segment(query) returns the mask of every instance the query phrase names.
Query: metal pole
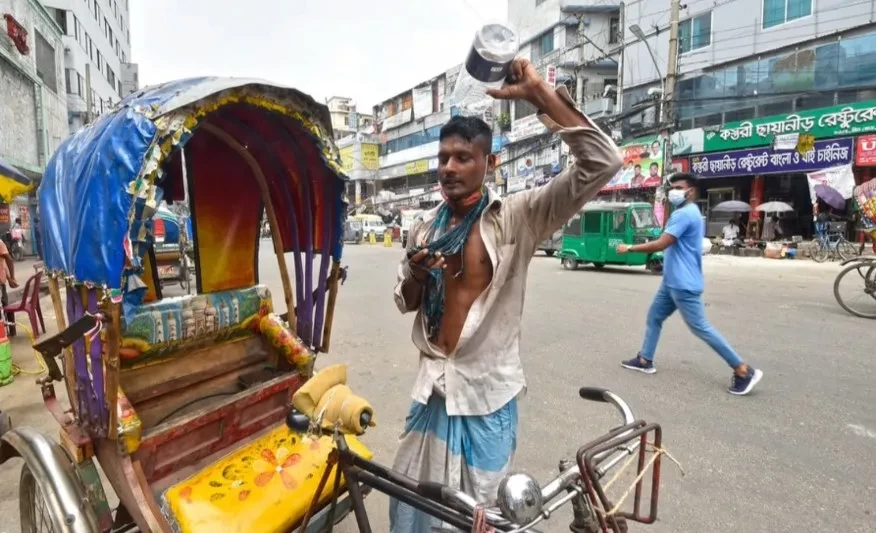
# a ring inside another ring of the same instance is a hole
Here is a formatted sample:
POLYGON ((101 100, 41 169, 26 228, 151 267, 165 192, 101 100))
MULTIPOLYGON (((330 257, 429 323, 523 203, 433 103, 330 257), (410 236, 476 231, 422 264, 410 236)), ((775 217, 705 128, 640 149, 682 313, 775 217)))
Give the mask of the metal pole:
POLYGON ((86 63, 85 69, 86 79, 86 101, 87 107, 85 117, 85 124, 89 124, 91 121, 91 116, 93 102, 91 84, 91 73, 90 64, 86 63))
POLYGON ((585 39, 585 27, 583 17, 579 16, 578 19, 578 52, 579 56, 576 89, 576 102, 580 109, 583 109, 584 97, 584 86, 585 82, 583 74, 584 70, 585 51, 584 47, 585 39))
MULTIPOLYGON (((663 98, 661 102, 661 120, 665 132, 664 147, 663 176, 667 177, 672 167, 672 145, 671 136, 673 131, 674 115, 673 101, 677 75, 678 35, 678 29, 680 5, 680 0, 671 0, 670 19, 670 35, 668 57, 668 67, 663 89, 663 98)), ((667 202, 663 198, 664 208, 663 227, 669 219, 666 215, 668 209, 667 202)))
POLYGON ((623 90, 625 45, 624 31, 625 17, 625 3, 620 1, 619 8, 619 16, 618 39, 621 44, 620 54, 618 64, 618 76, 616 104, 616 113, 621 113, 623 110, 623 90))

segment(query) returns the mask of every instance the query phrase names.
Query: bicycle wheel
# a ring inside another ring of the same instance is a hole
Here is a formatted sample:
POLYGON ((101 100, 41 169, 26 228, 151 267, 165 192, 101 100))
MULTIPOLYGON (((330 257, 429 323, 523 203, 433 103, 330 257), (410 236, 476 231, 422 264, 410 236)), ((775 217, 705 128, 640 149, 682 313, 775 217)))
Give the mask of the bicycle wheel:
POLYGON ((876 319, 876 261, 861 261, 849 265, 838 274, 834 284, 834 294, 837 301, 842 308, 851 314, 863 318, 876 319), (848 275, 854 271, 859 275, 848 275), (846 283, 842 284, 845 279, 846 283))
POLYGON ((850 241, 844 238, 837 244, 836 251, 842 261, 844 261, 858 257, 858 250, 856 246, 850 241))
POLYGON ((27 464, 22 467, 19 489, 19 500, 21 527, 22 533, 54 533, 62 531, 58 517, 53 517, 40 487, 27 464))
POLYGON ((828 259, 831 254, 830 250, 827 244, 823 241, 819 241, 816 248, 811 252, 811 256, 812 260, 821 263, 828 259))

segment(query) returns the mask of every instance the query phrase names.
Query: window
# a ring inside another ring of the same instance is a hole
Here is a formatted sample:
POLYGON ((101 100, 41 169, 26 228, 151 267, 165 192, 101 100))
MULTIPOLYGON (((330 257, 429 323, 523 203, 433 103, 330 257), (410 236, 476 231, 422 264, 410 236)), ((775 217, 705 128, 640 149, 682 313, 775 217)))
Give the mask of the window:
POLYGON ((116 84, 116 79, 115 74, 109 66, 107 66, 106 69, 106 74, 107 80, 113 88, 116 84))
POLYGON ((121 80, 119 80, 118 83, 118 93, 122 99, 125 95, 123 93, 122 84, 121 80))
POLYGON ((514 119, 517 120, 536 114, 537 110, 535 106, 528 102, 523 100, 518 100, 514 102, 515 108, 515 112, 514 119))
POLYGON ((763 0, 763 28, 765 29, 804 17, 810 15, 812 11, 812 0, 763 0))
POLYGON ((656 218, 654 217, 653 210, 650 208, 636 208, 632 210, 632 227, 638 229, 651 228, 657 226, 656 218))
POLYGON ((531 43, 532 51, 532 60, 537 61, 554 50, 554 37, 553 30, 549 30, 549 31, 537 38, 531 43))
POLYGON ((75 91, 76 90, 75 71, 71 69, 65 69, 65 78, 66 90, 67 94, 76 94, 75 91))
POLYGON ((620 34, 619 17, 611 17, 609 23, 609 33, 608 44, 617 44, 620 39, 620 34))
POLYGON ((67 19, 67 15, 68 11, 60 9, 48 8, 48 9, 53 15, 54 20, 62 30, 65 35, 71 35, 68 31, 67 19))
POLYGON ((96 53, 97 59, 97 63, 98 71, 102 73, 103 73, 104 67, 104 61, 102 56, 99 50, 96 53))
POLYGON ((709 12, 694 18, 685 20, 679 23, 679 52, 684 53, 711 45, 711 33, 712 13, 709 12))
POLYGON ((578 213, 571 218, 565 226, 563 234, 569 236, 579 236, 582 234, 581 213, 578 213))
POLYGON ((612 230, 614 233, 623 232, 625 228, 626 220, 626 211, 614 211, 612 214, 612 230))
POLYGON ((55 56, 55 50, 43 36, 39 32, 35 32, 36 54, 36 63, 37 75, 50 90, 57 93, 57 80, 55 56))
POLYGON ((601 222, 602 212, 584 212, 584 233, 589 234, 601 234, 601 222))
POLYGON ((77 81, 77 87, 78 89, 76 94, 83 97, 85 96, 85 86, 86 86, 84 77, 76 71, 77 81))

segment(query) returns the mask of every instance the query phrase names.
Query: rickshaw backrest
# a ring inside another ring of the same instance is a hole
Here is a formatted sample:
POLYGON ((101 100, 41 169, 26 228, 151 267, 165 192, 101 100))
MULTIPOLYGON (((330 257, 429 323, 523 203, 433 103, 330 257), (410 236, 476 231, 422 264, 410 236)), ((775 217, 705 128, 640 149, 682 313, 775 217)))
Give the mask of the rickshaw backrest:
POLYGON ((170 298, 138 306, 126 321, 122 334, 120 355, 122 369, 157 363, 200 346, 253 335, 256 330, 258 320, 272 311, 272 298, 269 290, 264 284, 244 289, 170 298))

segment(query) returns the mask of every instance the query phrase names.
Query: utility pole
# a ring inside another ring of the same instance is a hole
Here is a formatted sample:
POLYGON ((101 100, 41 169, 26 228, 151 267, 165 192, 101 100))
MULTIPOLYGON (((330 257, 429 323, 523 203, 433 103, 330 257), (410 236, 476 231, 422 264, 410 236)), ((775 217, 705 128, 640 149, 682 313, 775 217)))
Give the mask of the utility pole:
POLYGON ((618 43, 621 43, 621 47, 618 64, 617 92, 616 103, 616 109, 615 113, 622 113, 623 109, 623 92, 624 66, 625 46, 622 44, 625 43, 624 33, 625 15, 625 4, 622 0, 619 5, 618 43))
POLYGON ((577 76, 576 93, 576 102, 579 108, 583 110, 584 100, 584 85, 586 81, 583 78, 585 54, 584 44, 585 42, 585 28, 584 21, 582 16, 578 16, 578 26, 577 30, 578 34, 578 55, 579 55, 577 76))
MULTIPOLYGON (((665 177, 669 175, 672 167, 672 137, 675 112, 673 104, 677 75, 677 66, 679 31, 680 0, 671 0, 670 15, 670 28, 667 72, 663 87, 663 102, 660 120, 665 137, 664 142, 664 150, 663 173, 665 177)), ((663 227, 668 220, 666 200, 663 199, 664 208, 663 227)), ((662 196, 663 186, 658 191, 658 196, 662 196)))

